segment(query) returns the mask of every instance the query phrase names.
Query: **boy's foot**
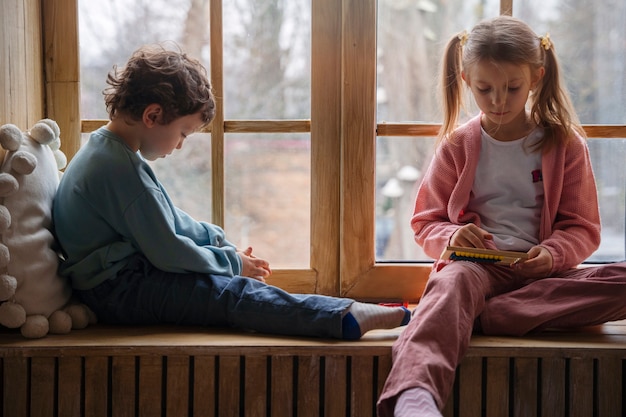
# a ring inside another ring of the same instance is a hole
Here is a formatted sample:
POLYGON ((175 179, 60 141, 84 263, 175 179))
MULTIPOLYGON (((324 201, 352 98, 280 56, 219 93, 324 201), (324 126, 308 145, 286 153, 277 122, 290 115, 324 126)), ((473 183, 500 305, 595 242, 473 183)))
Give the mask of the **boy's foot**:
POLYGON ((406 325, 409 321, 411 317, 411 311, 402 306, 398 307, 391 307, 358 302, 354 302, 350 307, 343 318, 342 326, 343 334, 343 339, 350 340, 355 340, 359 339, 368 331, 376 329, 388 329, 406 325))

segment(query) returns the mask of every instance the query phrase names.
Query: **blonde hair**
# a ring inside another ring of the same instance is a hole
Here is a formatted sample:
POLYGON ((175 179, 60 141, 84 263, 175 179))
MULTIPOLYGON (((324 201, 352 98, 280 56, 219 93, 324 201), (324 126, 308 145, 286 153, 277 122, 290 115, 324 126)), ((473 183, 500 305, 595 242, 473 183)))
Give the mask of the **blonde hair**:
POLYGON ((463 108, 462 71, 481 61, 504 62, 520 65, 528 65, 532 73, 543 66, 545 73, 530 96, 530 114, 532 121, 545 130, 544 139, 539 145, 539 149, 546 150, 567 142, 575 131, 584 137, 584 133, 567 91, 560 78, 560 68, 554 47, 548 36, 538 37, 527 24, 520 20, 509 16, 501 16, 481 22, 476 25, 469 34, 465 32, 450 39, 444 51, 442 63, 442 83, 444 119, 439 135, 439 140, 450 139, 459 119, 461 108, 463 108))

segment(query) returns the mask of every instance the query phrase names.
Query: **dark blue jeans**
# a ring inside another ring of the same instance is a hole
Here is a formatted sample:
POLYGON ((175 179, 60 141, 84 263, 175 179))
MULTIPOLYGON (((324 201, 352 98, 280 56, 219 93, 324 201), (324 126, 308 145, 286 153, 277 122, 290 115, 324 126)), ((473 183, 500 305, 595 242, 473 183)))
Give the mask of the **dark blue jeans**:
POLYGON ((194 325, 212 327, 230 327, 274 334, 342 338, 342 317, 354 300, 349 299, 309 294, 291 294, 279 288, 249 278, 237 276, 232 277, 195 273, 179 273, 165 272, 155 268, 142 256, 137 256, 114 278, 86 291, 75 291, 80 299, 93 310, 101 323, 139 325, 162 324, 194 325))

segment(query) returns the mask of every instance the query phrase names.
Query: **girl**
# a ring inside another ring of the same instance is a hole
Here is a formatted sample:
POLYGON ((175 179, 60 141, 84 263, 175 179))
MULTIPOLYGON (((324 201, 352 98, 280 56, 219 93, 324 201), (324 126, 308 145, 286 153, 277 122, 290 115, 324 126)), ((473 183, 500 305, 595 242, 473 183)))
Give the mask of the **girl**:
POLYGON ((469 34, 464 33, 448 41, 443 62, 443 91, 445 115, 437 151, 418 191, 411 224, 417 241, 429 256, 437 259, 447 245, 528 252, 529 259, 519 264, 500 266, 461 261, 436 261, 423 295, 409 324, 393 346, 393 365, 378 403, 379 416, 440 416, 453 384, 456 368, 466 352, 473 330, 481 330, 484 334, 520 335, 550 327, 585 326, 626 318, 626 270, 623 264, 577 269, 577 265, 593 253, 600 243, 600 222, 595 183, 584 135, 568 96, 559 79, 559 67, 553 45, 548 36, 539 37, 524 23, 512 17, 502 16, 479 23, 469 34), (469 88, 480 111, 479 115, 455 129, 462 104, 462 83, 469 88))

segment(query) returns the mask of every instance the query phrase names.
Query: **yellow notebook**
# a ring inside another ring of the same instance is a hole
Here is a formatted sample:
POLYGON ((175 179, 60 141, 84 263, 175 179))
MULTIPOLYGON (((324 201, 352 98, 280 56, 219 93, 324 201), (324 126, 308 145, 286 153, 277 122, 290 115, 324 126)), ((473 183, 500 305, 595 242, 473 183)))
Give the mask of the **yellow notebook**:
POLYGON ((501 264, 505 264, 510 265, 528 259, 527 253, 514 251, 503 251, 487 249, 470 248, 447 246, 441 255, 441 259, 446 260, 461 260, 484 263, 501 264))

